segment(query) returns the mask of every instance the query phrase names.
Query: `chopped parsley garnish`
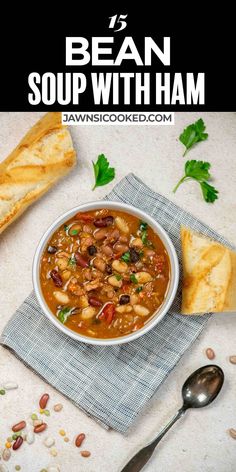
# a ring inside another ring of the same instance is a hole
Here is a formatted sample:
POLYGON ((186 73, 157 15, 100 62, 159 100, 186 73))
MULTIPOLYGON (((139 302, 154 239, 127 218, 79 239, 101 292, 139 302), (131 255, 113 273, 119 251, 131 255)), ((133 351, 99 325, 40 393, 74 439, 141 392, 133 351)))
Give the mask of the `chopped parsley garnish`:
POLYGON ((76 264, 76 260, 74 256, 71 256, 68 262, 69 265, 71 266, 75 266, 76 264))
POLYGON ((119 274, 115 274, 115 276, 118 281, 122 280, 122 276, 119 274))
POLYGON ((137 287, 135 291, 136 293, 140 293, 143 289, 143 288, 144 287, 141 286, 137 287))
POLYGON ((218 197, 218 191, 212 186, 207 182, 211 178, 211 174, 209 172, 211 165, 209 162, 206 162, 194 160, 186 161, 185 168, 185 174, 179 181, 175 187, 173 191, 175 193, 180 185, 187 180, 194 180, 198 182, 201 188, 204 200, 209 203, 213 203, 218 197))
POLYGON ((95 180, 95 184, 92 190, 99 186, 102 186, 107 184, 113 180, 115 176, 115 169, 111 167, 110 166, 108 161, 104 154, 100 154, 102 155, 99 155, 96 163, 92 162, 94 171, 95 180))
POLYGON ((131 274, 130 277, 130 281, 135 284, 139 283, 138 282, 137 278, 136 278, 135 274, 131 274))
POLYGON ((144 231, 147 230, 148 226, 149 225, 145 222, 141 221, 140 224, 139 228, 142 233, 144 231))
POLYGON ((184 156, 191 147, 197 143, 205 140, 208 138, 208 134, 204 132, 206 128, 204 122, 201 118, 194 123, 187 126, 179 137, 179 139, 185 147, 185 151, 183 155, 184 156))
POLYGON ((64 307, 64 308, 60 310, 58 314, 58 318, 61 323, 65 324, 65 322, 66 322, 71 311, 71 308, 69 307, 64 307))
POLYGON ((131 259, 130 252, 129 251, 125 252, 121 257, 121 261, 122 260, 127 263, 128 262, 130 262, 130 257, 131 259))

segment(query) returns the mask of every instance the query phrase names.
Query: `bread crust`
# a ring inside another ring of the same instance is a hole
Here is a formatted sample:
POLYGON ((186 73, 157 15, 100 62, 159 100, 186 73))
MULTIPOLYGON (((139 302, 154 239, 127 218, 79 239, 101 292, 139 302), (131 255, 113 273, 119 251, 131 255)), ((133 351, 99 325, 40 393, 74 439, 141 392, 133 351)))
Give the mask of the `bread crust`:
POLYGON ((57 182, 61 178, 67 174, 76 163, 76 155, 71 138, 70 134, 67 128, 61 124, 61 112, 49 112, 40 119, 26 134, 17 146, 4 161, 0 163, 0 233, 27 209, 27 207, 39 198, 57 182))
POLYGON ((182 303, 181 314, 203 314, 209 312, 217 312, 236 311, 236 254, 228 248, 217 242, 195 232, 182 226, 181 231, 183 274, 182 303))

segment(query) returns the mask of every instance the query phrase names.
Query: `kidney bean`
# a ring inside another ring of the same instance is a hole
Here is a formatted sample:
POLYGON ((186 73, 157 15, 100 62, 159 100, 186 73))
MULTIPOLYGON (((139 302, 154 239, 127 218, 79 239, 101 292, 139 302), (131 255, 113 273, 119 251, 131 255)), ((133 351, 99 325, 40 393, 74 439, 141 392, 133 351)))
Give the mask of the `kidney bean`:
POLYGON ((60 287, 62 287, 63 284, 62 279, 60 275, 57 270, 56 271, 55 269, 50 272, 50 275, 55 285, 55 286, 60 287))
POLYGON ((111 226, 113 224, 114 220, 115 219, 111 216, 108 216, 106 217, 95 219, 93 223, 94 225, 95 226, 99 228, 104 227, 111 226))
POLYGON ((49 394, 46 393, 42 395, 39 401, 39 405, 41 409, 45 409, 49 399, 49 394))
POLYGON ((92 256, 96 254, 97 252, 97 250, 96 246, 92 245, 88 247, 87 250, 90 256, 92 256))
POLYGON ((128 295, 121 295, 120 299, 119 300, 120 305, 124 305, 129 303, 130 301, 130 296, 128 295))
POLYGON ((79 253, 77 251, 74 256, 77 264, 78 265, 85 268, 86 267, 90 266, 89 265, 88 261, 79 253))
POLYGON ((13 426, 12 429, 13 432, 17 432, 20 431, 26 427, 26 422, 24 421, 22 421, 18 423, 13 426))
POLYGON ((79 433, 81 434, 77 435, 75 442, 76 447, 80 447, 85 438, 85 434, 83 433, 79 433))
POLYGON ((89 304, 92 306, 97 307, 102 306, 103 303, 97 298, 95 297, 90 297, 89 300, 89 304))
POLYGON ((34 427, 34 433, 40 433, 44 431, 45 429, 46 431, 47 425, 46 423, 41 423, 43 424, 34 427))
POLYGON ((49 254, 53 254, 57 252, 57 247, 49 245, 47 249, 47 251, 49 254))
POLYGON ((12 449, 15 450, 19 449, 20 447, 23 443, 23 438, 20 436, 18 436, 18 438, 16 440, 13 444, 12 449))

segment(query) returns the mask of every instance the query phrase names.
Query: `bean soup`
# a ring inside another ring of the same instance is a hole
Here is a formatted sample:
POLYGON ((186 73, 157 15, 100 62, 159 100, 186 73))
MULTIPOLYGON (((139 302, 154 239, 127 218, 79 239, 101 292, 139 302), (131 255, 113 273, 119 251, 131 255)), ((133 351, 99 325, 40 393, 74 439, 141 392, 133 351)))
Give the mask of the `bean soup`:
POLYGON ((64 324, 69 328, 83 335, 96 338, 112 338, 126 335, 143 327, 164 301, 170 278, 170 264, 167 252, 160 238, 147 223, 128 213, 104 208, 99 210, 77 214, 55 232, 48 243, 41 260, 40 275, 41 288, 45 299, 50 309, 60 322, 64 324))

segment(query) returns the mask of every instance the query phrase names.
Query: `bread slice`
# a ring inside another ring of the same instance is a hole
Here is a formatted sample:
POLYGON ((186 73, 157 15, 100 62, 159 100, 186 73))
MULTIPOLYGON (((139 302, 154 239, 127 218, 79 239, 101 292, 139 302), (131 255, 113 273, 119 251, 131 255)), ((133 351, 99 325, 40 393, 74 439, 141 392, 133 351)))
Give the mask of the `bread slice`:
POLYGON ((183 272, 182 306, 181 314, 200 314, 208 312, 215 312, 236 311, 236 254, 228 248, 217 242, 203 235, 197 233, 187 228, 181 227, 182 254, 183 272))
POLYGON ((76 163, 76 154, 72 142, 70 134, 66 127, 61 124, 61 112, 49 112, 31 128, 18 145, 12 152, 0 165, 0 233, 11 223, 32 203, 42 195, 56 183, 59 179, 67 174, 76 163))

